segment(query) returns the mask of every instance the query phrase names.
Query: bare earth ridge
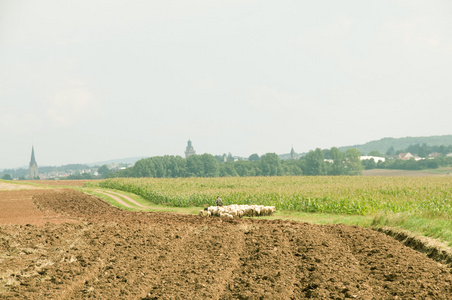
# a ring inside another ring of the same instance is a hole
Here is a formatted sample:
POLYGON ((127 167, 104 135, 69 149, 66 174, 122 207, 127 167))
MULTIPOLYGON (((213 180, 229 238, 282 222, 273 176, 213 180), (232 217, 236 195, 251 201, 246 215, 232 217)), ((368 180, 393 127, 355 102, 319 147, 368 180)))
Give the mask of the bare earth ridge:
MULTIPOLYGON (((318 225, 278 220, 238 219, 227 221, 221 219, 177 214, 122 211, 94 197, 71 190, 34 191, 33 201, 41 213, 49 213, 78 223, 47 223, 43 226, 29 225, 0 225, 0 299, 72 299, 89 298, 112 299, 313 299, 449 299, 452 292, 452 275, 450 269, 403 245, 382 233, 367 229, 342 225, 318 225)), ((0 199, 4 199, 4 192, 0 192, 0 199)))

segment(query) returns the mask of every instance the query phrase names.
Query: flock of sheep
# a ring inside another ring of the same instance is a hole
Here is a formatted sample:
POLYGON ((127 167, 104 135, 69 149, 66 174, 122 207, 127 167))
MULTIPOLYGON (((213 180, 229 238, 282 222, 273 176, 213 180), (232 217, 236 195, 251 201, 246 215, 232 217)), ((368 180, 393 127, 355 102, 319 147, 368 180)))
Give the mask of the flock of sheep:
POLYGON ((205 209, 200 211, 199 216, 215 216, 233 219, 235 217, 243 217, 264 216, 268 216, 272 215, 275 211, 275 206, 251 205, 238 205, 235 204, 227 206, 211 206, 205 209))

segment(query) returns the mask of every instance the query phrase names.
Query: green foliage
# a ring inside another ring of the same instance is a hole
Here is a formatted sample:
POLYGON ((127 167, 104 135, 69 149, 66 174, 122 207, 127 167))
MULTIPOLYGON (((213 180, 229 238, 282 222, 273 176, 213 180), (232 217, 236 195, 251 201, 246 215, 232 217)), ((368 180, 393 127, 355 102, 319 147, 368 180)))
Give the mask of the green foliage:
MULTIPOLYGON (((140 160, 136 162, 135 166, 115 173, 107 173, 106 178, 121 177, 142 177, 165 178, 194 177, 210 177, 285 176, 309 175, 313 176, 334 175, 361 175, 363 169, 385 168, 390 169, 417 170, 436 168, 444 166, 452 165, 452 157, 441 156, 436 158, 417 161, 388 160, 376 163, 373 159, 360 161, 361 154, 358 149, 350 148, 344 153, 334 147, 328 150, 317 149, 309 151, 305 157, 297 160, 282 160, 274 153, 268 153, 260 157, 256 154, 251 155, 249 160, 234 161, 232 155, 214 156, 209 154, 193 155, 186 159, 179 156, 173 156, 153 157, 140 160), (324 161, 327 156, 329 161, 324 161), (224 163, 226 156, 228 159, 224 163)), ((376 151, 370 154, 381 154, 376 151)))
POLYGON ((107 177, 106 176, 110 171, 110 170, 107 165, 103 165, 99 167, 97 172, 98 172, 101 177, 103 178, 107 177))
POLYGON ((188 176, 193 177, 215 177, 219 176, 219 166, 217 161, 213 155, 207 154, 201 155, 193 155, 187 158, 187 168, 188 176))
POLYGON ((424 143, 422 144, 415 144, 411 145, 404 149, 400 151, 397 151, 397 153, 409 152, 414 155, 425 158, 426 157, 431 153, 438 153, 442 155, 445 155, 449 153, 452 153, 452 145, 446 146, 443 145, 435 146, 428 145, 424 143))
POLYGON ((349 175, 360 175, 362 171, 363 167, 363 166, 360 159, 361 155, 360 151, 356 149, 352 148, 348 148, 345 153, 348 172, 349 175))
POLYGON ((414 233, 420 233, 426 236, 443 240, 448 242, 449 247, 452 246, 452 220, 450 216, 451 215, 426 212, 418 213, 407 212, 405 213, 399 213, 379 214, 373 218, 372 226, 386 226, 394 228, 402 228, 414 233))
MULTIPOLYGON (((393 155, 396 151, 400 151, 407 148, 412 145, 418 144, 422 145, 424 143, 432 147, 444 145, 444 147, 452 146, 452 135, 445 135, 441 136, 415 137, 393 138, 385 138, 378 140, 369 142, 362 145, 357 145, 346 147, 341 147, 339 148, 342 152, 349 148, 354 148, 358 150, 363 153, 368 153, 371 151, 378 151, 382 153, 386 153, 389 155, 393 155), (387 153, 392 147, 392 153, 387 153)), ((440 151, 435 151, 430 151, 431 152, 436 152, 443 153, 440 151)), ((448 153, 452 152, 451 150, 448 153)))
POLYGON ((223 167, 227 168, 232 171, 227 175, 234 176, 239 176, 243 177, 252 176, 256 176, 260 171, 257 167, 257 163, 244 161, 236 161, 238 162, 230 163, 225 163, 223 167))
POLYGON ((242 176, 244 175, 239 175, 235 167, 235 163, 231 162, 226 162, 220 166, 220 176, 223 177, 231 177, 242 176))
POLYGON ((332 164, 328 166, 328 174, 331 175, 342 175, 346 174, 345 164, 344 163, 345 159, 345 155, 336 147, 334 147, 329 150, 330 157, 333 161, 333 163, 332 164))
POLYGON ((249 156, 248 161, 258 161, 260 158, 258 154, 253 154, 249 156))
POLYGON ((194 177, 234 177, 238 176, 242 177, 253 176, 288 176, 311 175, 359 175, 364 167, 361 163, 359 150, 349 148, 345 154, 341 152, 338 148, 334 147, 327 151, 327 152, 318 148, 309 152, 303 159, 282 160, 274 153, 268 153, 257 159, 257 154, 252 161, 241 160, 237 161, 230 160, 225 162, 219 162, 219 156, 215 157, 209 154, 197 155, 192 155, 187 159, 177 156, 151 157, 137 161, 134 167, 123 170, 114 174, 108 173, 106 177, 142 177, 165 178, 194 177), (325 162, 324 157, 324 152, 332 159, 333 163, 325 162))
POLYGON ((373 158, 365 160, 364 160, 361 162, 365 170, 369 170, 377 168, 377 164, 373 158))
POLYGON ((193 155, 186 159, 178 156, 151 157, 137 161, 134 167, 114 173, 115 174, 108 173, 106 177, 142 177, 165 178, 194 177, 220 177, 251 176, 271 176, 294 175, 301 175, 302 173, 300 161, 281 161, 275 153, 268 153, 257 160, 249 161, 236 161, 230 160, 226 162, 218 162, 218 158, 209 154, 197 155, 193 155))
POLYGON ((216 197, 220 195, 226 205, 233 204, 259 204, 276 206, 277 210, 286 210, 306 212, 347 214, 352 215, 368 215, 378 213, 401 213, 405 212, 452 216, 452 193, 450 179, 446 177, 384 177, 318 176, 294 176, 290 177, 201 178, 155 179, 150 178, 132 179, 117 178, 102 181, 98 184, 104 188, 117 189, 136 194, 155 203, 179 207, 185 207, 194 206, 201 207, 206 203, 213 204, 216 197))
POLYGON ((178 177, 183 177, 187 175, 187 160, 179 156, 166 156, 162 157, 153 157, 139 160, 135 164, 133 168, 126 169, 114 174, 114 176, 135 177, 155 177, 159 178, 178 177))
POLYGON ((386 153, 387 156, 392 156, 396 154, 395 150, 393 146, 389 147, 386 153))
POLYGON ((13 178, 11 174, 4 174, 2 177, 3 180, 13 180, 13 178))
POLYGON ((28 169, 24 169, 20 168, 22 169, 6 169, 1 172, 0 171, 0 176, 2 176, 2 177, 8 174, 12 176, 11 177, 15 178, 19 178, 23 177, 24 178, 29 174, 29 170, 28 169))
POLYGON ((380 157, 384 157, 384 155, 379 151, 373 150, 375 151, 370 151, 368 154, 368 156, 380 157))
MULTIPOLYGON (((416 161, 415 159, 405 160, 395 159, 391 160, 387 160, 381 163, 379 162, 376 166, 376 168, 387 169, 410 170, 418 170, 431 169, 435 169, 441 166, 447 166, 452 165, 452 157, 439 157, 432 159, 424 159, 416 161)), ((363 165, 369 170, 373 165, 367 161, 363 161, 363 165)))
POLYGON ((327 169, 326 164, 324 160, 324 154, 320 148, 316 148, 318 149, 309 151, 305 158, 303 173, 306 175, 326 175, 327 173, 327 169))
POLYGON ((259 165, 262 175, 267 176, 281 176, 283 173, 280 160, 278 156, 274 153, 267 153, 260 158, 259 165))

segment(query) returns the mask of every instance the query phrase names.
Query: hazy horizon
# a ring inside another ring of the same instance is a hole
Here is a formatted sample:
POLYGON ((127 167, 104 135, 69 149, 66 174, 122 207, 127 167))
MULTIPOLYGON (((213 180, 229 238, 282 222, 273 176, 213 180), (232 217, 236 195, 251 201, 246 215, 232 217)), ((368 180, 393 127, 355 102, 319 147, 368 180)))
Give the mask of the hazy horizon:
POLYGON ((74 163, 87 163, 139 156, 183 155, 188 139, 192 140, 196 152, 218 155, 225 153, 246 157, 254 153, 288 153, 292 147, 299 153, 315 149, 356 145, 387 137, 427 136, 452 134, 450 116, 452 109, 452 1, 377 0, 369 1, 240 1, 132 1, 20 1, 5 0, 0 2, 0 126, 1 145, 0 170, 28 165, 33 144, 38 164, 53 166, 74 163))
MULTIPOLYGON (((119 157, 107 160, 96 161, 84 162, 73 162, 56 165, 42 165, 38 164, 38 167, 49 167, 62 166, 70 164, 101 165, 110 163, 111 161, 132 160, 136 160, 144 158, 151 157, 152 156, 140 155, 142 156, 123 157, 119 157)), ((356 146, 361 146, 371 142, 379 141, 385 139, 393 139, 393 137, 383 137, 383 138, 376 140, 369 141, 362 144, 348 145, 337 145, 338 148, 346 148, 356 146)), ((7 169, 13 169, 28 168, 28 164, 24 164, 24 165, 16 167, 10 168, 0 168, 0 171, 7 169)), ((315 149, 313 148, 306 151, 300 152, 294 150, 296 154, 305 154, 310 151, 315 149)), ((183 157, 185 156, 184 152, 185 148, 178 154, 174 154, 174 156, 179 156, 183 157)), ((290 148, 288 151, 280 153, 276 153, 278 155, 290 155, 290 148)), ((215 156, 216 155, 228 155, 229 153, 224 152, 215 154, 207 153, 215 156)), ((251 153, 244 156, 240 156, 238 157, 246 158, 257 153, 251 153)), ((197 152, 195 148, 196 155, 201 155, 207 152, 197 152)), ((422 137, 402 137, 402 139, 407 138, 424 138, 422 137)), ((421 142, 414 142, 409 145, 413 145, 421 142)), ((163 154, 159 156, 170 155, 168 154, 163 154)), ((328 149, 332 149, 330 148, 324 148, 321 150, 328 149)), ((362 153, 362 155, 367 155, 367 153, 362 153)), ((379 151, 374 149, 371 151, 379 151)), ((432 137, 439 137, 437 136, 429 136, 432 137)), ((266 152, 269 153, 274 153, 276 152, 266 152)), ((31 156, 31 149, 30 151, 30 158, 31 156)), ((402 148, 398 149, 395 150, 404 149, 402 148)), ((436 146, 437 142, 434 143, 436 146)), ((445 134, 441 136, 446 136, 445 134)), ((232 154, 234 156, 238 156, 233 154, 232 154)), ((344 151, 343 149, 339 150, 344 151)))

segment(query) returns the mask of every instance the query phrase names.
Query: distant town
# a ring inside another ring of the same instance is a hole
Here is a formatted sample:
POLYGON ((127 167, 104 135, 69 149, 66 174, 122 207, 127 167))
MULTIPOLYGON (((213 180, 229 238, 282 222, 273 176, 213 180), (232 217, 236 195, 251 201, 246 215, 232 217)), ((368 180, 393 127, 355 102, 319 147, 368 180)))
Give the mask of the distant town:
POLYGON ((3 170, 0 174, 2 179, 11 180, 34 180, 79 179, 90 179, 103 178, 107 173, 120 171, 133 166, 133 163, 109 163, 107 164, 91 166, 86 164, 70 164, 57 167, 53 166, 48 166, 38 167, 37 161, 35 155, 34 147, 33 146, 28 170, 24 168, 3 170))
MULTIPOLYGON (((273 154, 279 161, 298 161, 317 160, 317 168, 324 171, 308 171, 305 165, 293 165, 301 169, 293 174, 289 172, 279 172, 279 175, 340 175, 328 171, 331 165, 337 167, 338 161, 345 169, 350 168, 350 161, 345 152, 351 149, 356 150, 357 154, 356 158, 361 167, 357 167, 358 175, 361 169, 385 168, 390 169, 415 169, 436 168, 450 165, 452 157, 452 145, 429 146, 425 143, 417 143, 397 151, 391 145, 384 154, 378 150, 367 152, 363 151, 372 144, 373 149, 378 149, 382 143, 387 146, 388 138, 378 141, 370 142, 366 144, 348 147, 312 150, 308 153, 296 153, 293 146, 289 153, 280 155, 273 154)), ((53 166, 46 166, 38 167, 34 147, 32 145, 30 161, 28 169, 24 168, 3 170, 0 173, 0 178, 6 180, 26 180, 99 179, 116 175, 116 176, 135 174, 123 171, 134 167, 135 163, 145 157, 139 157, 132 159, 125 159, 96 164, 70 164, 57 167, 53 166)), ((230 152, 229 154, 217 155, 203 154, 202 156, 208 155, 216 164, 243 162, 240 168, 244 168, 243 163, 251 163, 265 157, 266 155, 259 157, 256 153, 246 157, 233 156, 230 152)), ((258 168, 254 171, 245 175, 232 171, 232 173, 224 172, 213 172, 214 176, 237 176, 261 175, 265 176, 274 174, 259 173, 258 168)), ((196 153, 192 141, 188 140, 184 153, 185 160, 189 161, 196 153)), ((180 173, 184 176, 196 176, 196 173, 180 173)), ((446 138, 451 136, 442 136, 442 142, 446 138)), ((405 139, 403 138, 394 141, 400 141, 405 139)))

